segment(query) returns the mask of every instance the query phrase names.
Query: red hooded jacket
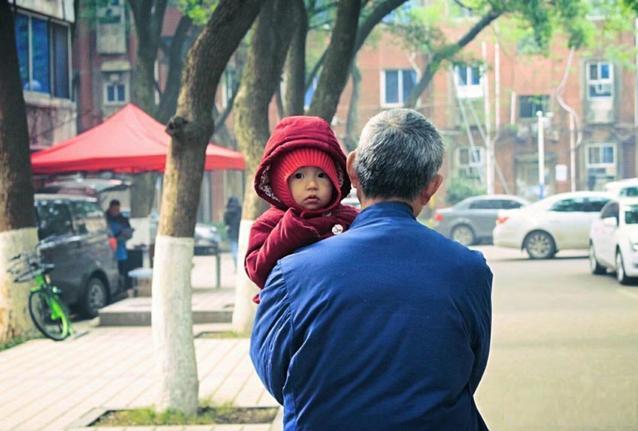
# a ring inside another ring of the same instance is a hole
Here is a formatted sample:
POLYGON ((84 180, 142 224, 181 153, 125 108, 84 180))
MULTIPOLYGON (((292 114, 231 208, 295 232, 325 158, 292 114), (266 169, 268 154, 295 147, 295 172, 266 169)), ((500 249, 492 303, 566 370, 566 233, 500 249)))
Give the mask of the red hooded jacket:
POLYGON ((354 208, 340 204, 341 199, 347 196, 352 186, 346 172, 346 157, 328 123, 319 117, 301 116, 286 117, 277 124, 265 147, 264 154, 256 173, 254 186, 258 195, 273 205, 252 224, 247 253, 245 259, 245 268, 249 277, 259 288, 263 288, 267 278, 277 261, 297 249, 346 230, 359 212, 354 208), (331 156, 335 164, 341 187, 333 194, 333 200, 326 208, 312 211, 300 211, 294 208, 287 208, 274 194, 270 185, 269 173, 273 164, 285 153, 301 148, 310 148, 322 150, 331 156))

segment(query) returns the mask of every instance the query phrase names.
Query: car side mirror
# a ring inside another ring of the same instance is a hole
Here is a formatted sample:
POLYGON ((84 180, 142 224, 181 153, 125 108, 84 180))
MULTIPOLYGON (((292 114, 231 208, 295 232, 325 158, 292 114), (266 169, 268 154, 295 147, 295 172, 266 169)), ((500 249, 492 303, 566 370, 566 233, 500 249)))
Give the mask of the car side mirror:
POLYGON ((617 227, 618 223, 618 220, 614 217, 607 217, 603 219, 603 224, 604 226, 613 227, 617 227))

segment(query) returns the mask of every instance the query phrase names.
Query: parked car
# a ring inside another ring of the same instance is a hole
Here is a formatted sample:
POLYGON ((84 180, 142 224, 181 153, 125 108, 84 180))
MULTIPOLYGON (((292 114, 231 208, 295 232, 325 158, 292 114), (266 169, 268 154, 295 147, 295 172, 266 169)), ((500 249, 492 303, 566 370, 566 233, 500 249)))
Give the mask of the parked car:
POLYGON ((45 262, 54 264, 55 268, 50 275, 53 283, 60 288, 63 301, 69 306, 77 306, 85 317, 95 317, 101 307, 105 306, 121 289, 117 264, 112 246, 109 242, 108 231, 104 213, 94 198, 80 196, 51 194, 35 194, 35 205, 39 240, 41 241, 41 253, 45 262))
POLYGON ((638 178, 631 178, 607 183, 605 186, 605 191, 618 198, 625 197, 638 197, 638 178))
POLYGON ((500 212, 493 232, 494 242, 496 246, 525 249, 531 259, 537 259, 552 258, 559 250, 570 249, 587 249, 589 244, 589 233, 592 222, 598 215, 603 206, 610 200, 610 196, 603 192, 573 192, 554 195, 517 210, 508 210, 500 212))
POLYGON ((593 274, 605 274, 608 269, 616 272, 616 278, 620 284, 629 284, 634 277, 638 277, 638 198, 622 198, 608 202, 603 208, 599 217, 595 219, 591 226, 589 252, 590 268, 593 274))
POLYGON ((483 195, 464 199, 452 207, 437 210, 434 215, 434 229, 443 235, 467 246, 481 242, 492 242, 492 236, 499 210, 521 208, 529 203, 525 199, 510 195, 483 195))
MULTIPOLYGON (((99 205, 104 211, 108 207, 109 201, 113 198, 123 199, 131 185, 129 181, 118 179, 88 178, 73 178, 49 182, 38 190, 42 193, 53 193, 58 194, 88 196, 96 198, 99 205)), ((216 227, 202 223, 197 223, 194 234, 195 247, 194 255, 212 255, 218 252, 221 239, 216 227)), ((148 234, 145 241, 150 242, 155 238, 159 218, 156 212, 152 212, 144 219, 148 222, 142 225, 145 229, 140 229, 140 231, 146 230, 148 234)), ((140 264, 130 260, 129 268, 133 269, 141 265, 142 255, 139 255, 140 264)), ((122 214, 131 220, 129 208, 122 208, 122 214)), ((129 250, 129 259, 133 255, 142 252, 137 250, 129 250)), ((140 218, 130 221, 133 225, 140 218)), ((135 235, 146 234, 138 231, 135 235)))
POLYGON ((361 209, 361 205, 354 189, 352 189, 348 196, 343 199, 342 198, 341 204, 351 206, 357 209, 361 209))
POLYGON ((195 244, 194 253, 196 255, 216 255, 219 251, 219 245, 221 241, 220 235, 216 227, 214 226, 201 223, 197 223, 195 228, 194 237, 195 244))

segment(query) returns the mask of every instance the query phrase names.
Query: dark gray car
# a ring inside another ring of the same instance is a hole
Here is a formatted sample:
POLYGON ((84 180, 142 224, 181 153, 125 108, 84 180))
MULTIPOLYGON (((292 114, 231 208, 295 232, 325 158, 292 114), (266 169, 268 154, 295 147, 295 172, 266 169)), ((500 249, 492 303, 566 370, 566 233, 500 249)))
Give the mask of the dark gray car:
POLYGON ((46 262, 54 264, 55 268, 50 275, 54 285, 60 288, 63 301, 69 306, 77 306, 86 317, 93 317, 97 315, 99 308, 105 306, 120 289, 119 275, 113 249, 109 243, 107 226, 104 213, 95 199, 88 197, 48 194, 35 194, 35 203, 41 254, 46 262))
POLYGON ((470 245, 485 242, 492 243, 492 232, 495 226, 499 210, 519 208, 528 204, 527 200, 511 195, 482 195, 468 198, 449 208, 437 210, 434 215, 435 225, 435 230, 447 237, 466 245, 470 245))

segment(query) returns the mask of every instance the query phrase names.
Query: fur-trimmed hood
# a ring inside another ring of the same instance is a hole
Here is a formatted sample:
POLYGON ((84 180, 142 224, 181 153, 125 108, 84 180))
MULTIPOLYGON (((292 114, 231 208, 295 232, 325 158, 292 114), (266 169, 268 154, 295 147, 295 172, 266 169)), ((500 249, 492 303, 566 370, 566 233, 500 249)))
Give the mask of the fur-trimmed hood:
POLYGON ((291 116, 283 119, 277 124, 265 147, 264 154, 255 174, 254 187, 258 195, 276 207, 284 210, 288 209, 274 194, 271 187, 269 174, 272 166, 283 154, 299 148, 309 148, 318 149, 327 153, 334 161, 339 181, 341 185, 335 194, 334 201, 326 208, 321 211, 330 210, 337 206, 343 198, 350 194, 351 184, 346 171, 346 156, 328 122, 319 117, 307 116, 291 116))

